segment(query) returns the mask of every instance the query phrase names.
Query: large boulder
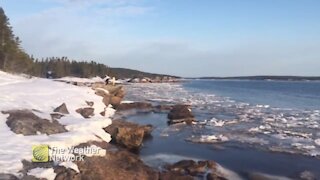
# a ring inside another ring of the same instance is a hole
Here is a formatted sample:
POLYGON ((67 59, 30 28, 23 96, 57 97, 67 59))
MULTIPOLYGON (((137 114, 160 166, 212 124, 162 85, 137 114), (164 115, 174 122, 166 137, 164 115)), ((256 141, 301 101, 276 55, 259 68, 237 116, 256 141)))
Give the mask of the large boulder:
POLYGON ((35 114, 28 110, 14 110, 10 111, 1 112, 10 116, 7 118, 6 124, 10 127, 11 130, 17 134, 30 135, 37 135, 38 133, 47 134, 55 134, 59 133, 68 132, 67 131, 63 125, 59 124, 59 122, 55 120, 51 121, 47 120, 48 119, 43 119, 35 115, 35 114))
POLYGON ((156 112, 168 112, 169 111, 170 112, 173 108, 173 106, 171 105, 157 105, 153 107, 155 113, 156 112))
MULTIPOLYGON (((110 144, 104 144, 103 146, 96 144, 98 146, 102 148, 106 149, 106 156, 101 156, 103 157, 98 156, 86 157, 84 161, 77 161, 76 163, 79 169, 80 173, 81 179, 91 179, 120 180, 134 179, 149 180, 155 180, 159 179, 159 173, 143 163, 143 162, 137 155, 130 152, 126 150, 117 149, 110 144)), ((71 172, 70 177, 72 176, 78 178, 80 177, 75 176, 74 172, 71 172)), ((67 179, 74 179, 72 178, 64 178, 67 179)))
POLYGON ((189 175, 184 175, 177 173, 169 171, 170 172, 164 172, 160 173, 160 175, 159 180, 194 180, 194 177, 193 177, 189 175))
POLYGON ((117 109, 120 104, 121 104, 122 98, 121 97, 113 96, 110 98, 110 104, 117 109))
POLYGON ((69 114, 69 112, 65 103, 62 104, 58 107, 53 110, 54 112, 64 114, 69 114))
POLYGON ((94 114, 94 108, 88 107, 84 108, 80 108, 75 111, 80 114, 85 118, 89 118, 93 116, 94 114))
POLYGON ((180 161, 170 165, 166 165, 164 168, 169 172, 174 174, 183 175, 185 176, 185 178, 192 176, 193 177, 200 177, 209 179, 220 180, 224 180, 226 179, 222 173, 218 171, 217 166, 217 164, 213 161, 199 161, 197 162, 193 160, 182 160, 180 161))
POLYGON ((152 125, 140 125, 133 123, 121 120, 113 120, 112 124, 105 128, 103 129, 110 134, 112 138, 111 142, 125 147, 130 150, 136 150, 140 148, 142 144, 144 138, 145 138, 151 134, 152 128, 153 130, 152 125))
POLYGON ((170 124, 180 123, 185 122, 185 123, 190 124, 194 121, 195 121, 194 116, 192 113, 190 106, 186 105, 174 105, 168 115, 169 123, 170 124))
POLYGON ((118 105, 117 110, 119 111, 123 111, 135 109, 139 109, 141 110, 148 109, 152 109, 152 105, 151 103, 143 102, 134 102, 130 103, 122 103, 118 105))
POLYGON ((96 88, 95 90, 95 94, 102 97, 109 97, 110 95, 110 94, 106 89, 102 88, 96 88))
POLYGON ((95 94, 96 94, 99 96, 103 97, 103 102, 107 107, 110 103, 113 107, 117 108, 120 104, 125 95, 125 91, 122 86, 103 85, 101 84, 94 84, 91 88, 95 90, 95 94))

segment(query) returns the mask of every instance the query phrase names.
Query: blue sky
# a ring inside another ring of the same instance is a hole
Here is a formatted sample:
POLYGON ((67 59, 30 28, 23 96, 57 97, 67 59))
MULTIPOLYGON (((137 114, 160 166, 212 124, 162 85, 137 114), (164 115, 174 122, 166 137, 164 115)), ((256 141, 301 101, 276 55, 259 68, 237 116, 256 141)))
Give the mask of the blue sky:
POLYGON ((151 72, 172 74, 182 76, 228 76, 251 75, 297 75, 320 76, 320 10, 320 1, 316 0, 2 0, 0 4, 6 12, 15 32, 23 41, 23 48, 36 57, 61 56, 82 60, 93 60, 101 62, 113 67, 124 67, 151 72))

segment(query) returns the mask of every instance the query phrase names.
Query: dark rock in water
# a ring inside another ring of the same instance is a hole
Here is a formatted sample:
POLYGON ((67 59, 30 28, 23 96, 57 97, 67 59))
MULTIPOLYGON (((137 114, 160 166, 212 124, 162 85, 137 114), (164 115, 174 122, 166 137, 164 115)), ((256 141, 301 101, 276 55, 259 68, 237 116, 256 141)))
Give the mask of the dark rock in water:
POLYGON ((168 105, 158 105, 154 107, 154 111, 156 112, 171 111, 173 107, 174 106, 168 105))
POLYGON ((171 119, 181 119, 190 118, 194 118, 194 116, 191 111, 190 106, 186 105, 174 105, 172 109, 168 115, 168 118, 171 119))
POLYGON ((201 177, 209 179, 220 180, 222 180, 227 179, 217 171, 217 166, 215 162, 213 161, 198 161, 198 162, 191 160, 183 160, 174 164, 165 166, 164 168, 169 172, 178 174, 182 175, 186 175, 194 177, 201 177), (210 175, 207 174, 210 173, 210 175))
POLYGON ((63 125, 59 124, 59 122, 55 120, 51 121, 50 121, 46 119, 42 119, 30 111, 26 110, 13 110, 11 111, 2 112, 5 114, 9 114, 9 116, 7 119, 6 123, 10 128, 11 130, 17 134, 30 135, 36 135, 38 131, 39 132, 43 134, 55 134, 59 133, 68 132, 67 131, 63 125))
POLYGON ((127 148, 130 149, 137 149, 142 145, 144 134, 144 130, 140 128, 135 129, 128 127, 119 127, 118 130, 116 137, 116 142, 123 145, 127 148))
MULTIPOLYGON (((90 157, 86 157, 84 161, 77 161, 76 163, 80 171, 81 179, 87 180, 98 180, 102 179, 109 180, 123 180, 134 179, 141 180, 139 179, 146 180, 155 180, 159 179, 159 173, 143 163, 143 161, 136 155, 128 151, 124 150, 114 150, 110 144, 106 144, 104 143, 106 147, 99 146, 106 149, 106 156, 101 157, 97 156, 90 157)), ((71 178, 65 178, 68 179, 73 179, 71 178)))
POLYGON ((168 171, 176 172, 182 174, 186 174, 188 173, 187 169, 190 167, 195 166, 197 163, 195 161, 191 160, 183 160, 181 161, 180 161, 172 165, 167 166, 166 169, 170 170, 168 171))
POLYGON ((172 172, 168 171, 170 172, 166 172, 160 173, 160 178, 158 179, 163 180, 193 180, 195 179, 191 176, 187 175, 182 175, 178 173, 172 172))
POLYGON ((4 174, 0 173, 0 180, 18 180, 20 179, 15 176, 11 174, 4 174))
POLYGON ((194 120, 194 116, 191 111, 190 106, 186 105, 175 105, 169 113, 168 115, 169 123, 170 124, 180 123, 185 122, 188 124, 192 124, 191 123, 196 120, 194 120))
POLYGON ((80 108, 75 111, 80 114, 85 118, 89 118, 94 115, 94 108, 89 107, 87 108, 80 108))
POLYGON ((65 103, 63 103, 63 104, 53 110, 55 112, 63 114, 69 114, 69 112, 65 103))
POLYGON ((134 102, 132 103, 123 103, 119 104, 119 107, 118 105, 117 110, 122 111, 134 109, 150 109, 152 108, 152 104, 151 103, 143 102, 134 102))
POLYGON ((207 162, 201 161, 200 161, 196 164, 195 164, 192 166, 187 167, 188 174, 192 175, 193 176, 202 175, 206 173, 207 171, 207 162))
POLYGON ((129 149, 130 150, 136 150, 140 148, 142 144, 144 138, 150 135, 153 129, 152 125, 145 125, 141 126, 137 124, 121 120, 113 120, 112 124, 105 128, 103 129, 111 135, 112 139, 112 143, 114 143, 125 147, 129 149))

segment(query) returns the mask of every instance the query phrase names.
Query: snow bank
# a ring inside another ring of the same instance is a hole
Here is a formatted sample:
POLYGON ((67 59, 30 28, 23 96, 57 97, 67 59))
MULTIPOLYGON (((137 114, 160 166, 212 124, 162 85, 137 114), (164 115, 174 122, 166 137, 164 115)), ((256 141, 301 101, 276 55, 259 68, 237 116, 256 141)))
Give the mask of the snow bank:
POLYGON ((56 80, 64 81, 69 82, 75 82, 88 83, 103 82, 104 82, 104 78, 103 80, 102 78, 97 76, 97 77, 90 78, 86 78, 70 77, 65 77, 57 79, 56 80))
POLYGON ((50 115, 56 107, 65 102, 70 113, 58 120, 60 124, 66 125, 66 129, 70 132, 50 135, 43 134, 31 136, 25 136, 13 133, 6 124, 7 115, 0 113, 0 140, 1 144, 0 153, 0 173, 8 173, 18 175, 22 167, 21 160, 25 159, 29 162, 32 158, 32 145, 47 144, 50 146, 66 148, 80 144, 91 140, 96 141, 104 141, 108 142, 112 139, 109 134, 105 132, 102 128, 111 124, 110 117, 114 114, 114 110, 110 105, 107 109, 102 101, 102 97, 95 95, 93 90, 87 87, 80 87, 67 84, 46 79, 34 78, 28 79, 24 77, 9 74, 0 71, 0 111, 22 109, 32 109, 35 114, 42 118, 51 119, 50 115), (86 101, 90 101, 94 102, 93 108, 95 116, 89 119, 85 119, 79 114, 75 112, 76 108, 87 107, 86 101), (106 109, 106 116, 101 116, 100 113, 106 109))
POLYGON ((54 180, 56 176, 56 172, 55 174, 53 168, 36 168, 31 170, 26 174, 34 176, 41 179, 42 178, 50 180, 54 180))

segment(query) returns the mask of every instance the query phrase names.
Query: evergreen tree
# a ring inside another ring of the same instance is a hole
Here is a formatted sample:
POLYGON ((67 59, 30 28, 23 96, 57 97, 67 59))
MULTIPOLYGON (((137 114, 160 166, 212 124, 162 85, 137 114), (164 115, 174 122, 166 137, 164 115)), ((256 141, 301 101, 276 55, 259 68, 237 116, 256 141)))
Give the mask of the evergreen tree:
POLYGON ((0 69, 3 70, 13 72, 20 72, 27 73, 29 72, 32 65, 32 61, 31 59, 24 51, 20 46, 21 41, 20 40, 20 39, 13 34, 12 28, 10 25, 8 17, 5 14, 4 10, 0 7, 0 69))

